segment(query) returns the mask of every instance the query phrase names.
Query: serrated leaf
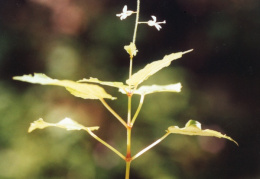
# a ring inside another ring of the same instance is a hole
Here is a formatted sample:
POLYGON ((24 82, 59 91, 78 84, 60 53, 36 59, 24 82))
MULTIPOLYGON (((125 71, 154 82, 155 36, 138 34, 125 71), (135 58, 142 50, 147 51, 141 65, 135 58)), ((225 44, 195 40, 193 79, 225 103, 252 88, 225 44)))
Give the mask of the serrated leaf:
POLYGON ((192 51, 193 50, 189 50, 184 52, 173 53, 169 55, 163 56, 165 57, 161 60, 158 60, 151 63, 147 65, 142 69, 140 70, 136 73, 131 76, 131 78, 126 81, 127 84, 132 86, 136 86, 141 83, 152 75, 154 74, 163 68, 169 66, 173 60, 175 60, 182 57, 183 54, 187 53, 192 51))
POLYGON ((176 83, 178 84, 162 85, 158 85, 146 86, 142 86, 138 89, 134 91, 134 94, 145 95, 154 93, 159 92, 180 92, 181 90, 181 83, 176 83))
POLYGON ((16 76, 12 78, 15 80, 17 80, 32 83, 46 85, 53 85, 65 87, 69 92, 75 96, 80 97, 86 99, 101 99, 105 98, 112 99, 116 99, 109 94, 101 87, 97 85, 89 84, 84 84, 68 80, 61 80, 53 79, 45 75, 46 74, 35 73, 34 76, 30 75, 16 76))
POLYGON ((89 130, 94 131, 92 130, 97 130, 100 128, 96 126, 94 127, 86 127, 76 122, 69 118, 66 118, 57 123, 48 123, 44 121, 40 117, 40 119, 35 121, 32 123, 31 124, 28 130, 29 133, 36 129, 43 129, 47 127, 51 127, 52 126, 66 129, 67 130, 89 130))
POLYGON ((238 145, 238 143, 230 137, 220 133, 214 130, 207 129, 203 130, 201 128, 201 124, 197 121, 193 120, 189 120, 186 124, 184 128, 180 128, 177 126, 171 126, 168 128, 168 132, 177 134, 190 135, 207 136, 209 136, 221 138, 225 138, 233 142, 237 145, 238 145))
POLYGON ((81 83, 83 82, 92 83, 97 83, 103 85, 109 86, 121 89, 125 89, 129 87, 128 86, 123 84, 122 82, 116 82, 100 81, 100 80, 96 78, 92 78, 92 77, 88 79, 84 78, 84 79, 77 81, 81 83))

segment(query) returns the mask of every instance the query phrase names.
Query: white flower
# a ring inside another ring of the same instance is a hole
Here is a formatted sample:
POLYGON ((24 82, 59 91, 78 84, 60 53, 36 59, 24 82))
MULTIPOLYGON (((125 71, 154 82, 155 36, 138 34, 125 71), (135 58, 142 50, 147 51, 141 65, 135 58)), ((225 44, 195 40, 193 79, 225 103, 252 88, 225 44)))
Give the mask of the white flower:
POLYGON ((151 16, 153 20, 150 20, 146 23, 150 26, 155 26, 155 28, 159 31, 162 27, 158 24, 164 24, 167 22, 165 20, 161 22, 156 22, 156 17, 155 16, 151 16))
POLYGON ((127 10, 127 6, 126 4, 123 8, 123 10, 121 14, 116 14, 116 16, 120 17, 120 20, 126 19, 127 17, 134 13, 136 13, 136 12, 129 10, 127 10))

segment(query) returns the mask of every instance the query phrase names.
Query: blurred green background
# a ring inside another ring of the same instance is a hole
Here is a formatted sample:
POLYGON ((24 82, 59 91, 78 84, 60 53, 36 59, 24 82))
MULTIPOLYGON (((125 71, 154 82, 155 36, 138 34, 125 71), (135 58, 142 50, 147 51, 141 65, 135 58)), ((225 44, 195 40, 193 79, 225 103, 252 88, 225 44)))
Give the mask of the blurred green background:
MULTIPOLYGON (((150 78, 143 84, 167 84, 181 82, 183 86, 182 92, 178 94, 169 93, 148 95, 144 102, 143 108, 133 130, 132 151, 136 153, 163 135, 168 127, 174 125, 184 126, 189 119, 200 120, 203 128, 215 129, 230 136, 239 143, 239 147, 225 139, 171 135, 160 144, 136 160, 132 162, 131 179, 260 179, 260 113, 259 96, 260 11, 259 0, 141 0, 140 21, 150 20, 153 14, 160 21, 167 20, 159 33, 154 27, 139 25, 137 39, 138 54, 134 60, 134 72, 155 60, 161 59, 164 55, 193 48, 193 52, 185 55, 170 66, 150 78)), ((128 55, 123 48, 133 39, 134 15, 122 21, 115 15, 121 12, 124 5, 128 4, 128 9, 135 9, 136 1, 94 0, 1 0, 0 5, 0 179, 105 179, 124 178, 125 164, 121 159, 83 131, 69 131, 53 128, 27 133, 29 124, 40 117, 49 122, 57 122, 65 117, 69 117, 87 126, 100 126, 96 134, 123 153, 126 149, 126 130, 105 108, 99 101, 78 99, 62 88, 29 84, 11 80, 15 76, 37 72, 44 73, 53 78, 77 80, 84 78, 95 77, 107 81, 123 81, 127 79, 129 62, 128 55)), ((115 89, 105 88, 108 92, 119 98, 114 101, 106 101, 125 119, 127 109, 126 98, 115 89)), ((136 106, 139 100, 136 96, 132 104, 136 106)))

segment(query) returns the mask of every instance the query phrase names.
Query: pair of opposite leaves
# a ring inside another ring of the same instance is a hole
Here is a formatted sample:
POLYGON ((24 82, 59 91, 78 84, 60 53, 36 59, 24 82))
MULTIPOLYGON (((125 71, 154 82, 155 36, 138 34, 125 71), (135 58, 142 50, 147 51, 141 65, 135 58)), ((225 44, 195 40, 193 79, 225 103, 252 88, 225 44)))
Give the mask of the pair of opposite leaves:
MULTIPOLYGON (((111 82, 101 81, 95 78, 85 79, 80 80, 76 82, 68 80, 61 80, 53 79, 45 75, 46 74, 35 73, 34 76, 30 75, 26 75, 13 77, 13 79, 27 82, 45 85, 51 85, 62 86, 66 88, 72 95, 86 99, 102 99, 106 98, 111 99, 116 99, 106 92, 103 88, 98 85, 92 84, 95 83, 105 85, 118 88, 120 92, 125 93, 129 92, 133 89, 136 89, 138 85, 151 76, 163 68, 169 66, 172 61, 182 57, 182 55, 191 51, 190 49, 189 51, 183 52, 174 53, 165 56, 162 60, 158 60, 151 63, 147 65, 136 73, 131 76, 127 81, 126 79, 126 85, 121 82, 111 82)), ((160 86, 156 85, 150 86, 143 86, 138 89, 133 91, 134 94, 144 95, 153 93, 158 92, 166 92, 164 91, 173 92, 180 92, 181 85, 182 84, 178 83, 173 85, 160 86)))

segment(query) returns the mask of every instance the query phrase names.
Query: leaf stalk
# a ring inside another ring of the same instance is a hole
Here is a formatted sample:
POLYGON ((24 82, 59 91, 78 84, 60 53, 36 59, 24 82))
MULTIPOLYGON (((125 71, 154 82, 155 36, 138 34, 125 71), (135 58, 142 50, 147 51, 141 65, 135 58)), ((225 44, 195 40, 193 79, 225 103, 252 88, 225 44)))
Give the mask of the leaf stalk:
POLYGON ((145 95, 141 95, 141 96, 140 100, 139 105, 133 118, 131 122, 132 127, 133 126, 138 115, 142 107, 144 100, 145 95))
POLYGON ((133 160, 137 158, 146 152, 150 149, 158 144, 167 137, 170 133, 171 132, 167 132, 166 134, 159 139, 154 142, 142 150, 132 157, 132 161, 133 160))
POLYGON ((111 108, 102 97, 100 100, 105 107, 118 119, 120 123, 122 123, 127 129, 127 125, 125 121, 111 108))
POLYGON ((115 153, 124 160, 126 160, 126 157, 113 147, 103 140, 93 133, 90 129, 86 129, 87 132, 94 138, 107 147, 115 153))

